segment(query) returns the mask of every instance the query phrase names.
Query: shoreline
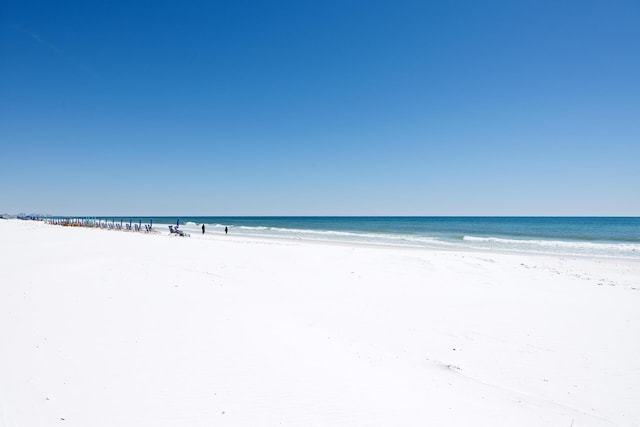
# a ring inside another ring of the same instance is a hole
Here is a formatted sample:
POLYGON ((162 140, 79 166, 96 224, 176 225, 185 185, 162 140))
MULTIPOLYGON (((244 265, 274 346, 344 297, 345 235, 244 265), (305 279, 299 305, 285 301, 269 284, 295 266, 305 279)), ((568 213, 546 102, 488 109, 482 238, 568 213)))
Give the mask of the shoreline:
MULTIPOLYGON (((444 238, 434 236, 405 234, 401 233, 392 234, 335 230, 290 229, 275 227, 253 227, 231 225, 230 231, 233 236, 259 240, 290 241, 304 241, 315 243, 342 244, 360 246, 425 249, 432 250, 483 252, 493 252, 506 254, 541 255, 614 259, 640 260, 640 244, 629 241, 609 241, 534 239, 529 238, 521 239, 502 237, 487 237, 463 236, 458 239, 444 238)), ((143 224, 141 219, 139 225, 134 223, 136 230, 131 226, 131 230, 123 228, 127 221, 109 222, 103 219, 87 219, 91 222, 100 221, 102 226, 92 225, 84 228, 95 228, 122 231, 169 234, 166 230, 170 224, 159 223, 143 224)), ((189 233, 192 237, 201 238, 199 223, 187 222, 180 225, 182 231, 189 233)), ((206 238, 212 235, 221 234, 225 226, 220 224, 207 224, 206 238)), ((71 219, 76 227, 84 219, 71 219)))

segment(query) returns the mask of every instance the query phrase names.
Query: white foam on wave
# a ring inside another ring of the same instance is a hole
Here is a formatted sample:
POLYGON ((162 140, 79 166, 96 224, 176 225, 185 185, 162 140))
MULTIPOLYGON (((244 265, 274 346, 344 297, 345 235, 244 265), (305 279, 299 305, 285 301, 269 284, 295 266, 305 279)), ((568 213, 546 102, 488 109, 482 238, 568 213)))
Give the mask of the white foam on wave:
POLYGON ((238 226, 237 229, 244 230, 269 230, 273 229, 272 227, 260 226, 238 226))
POLYGON ((452 243, 441 240, 434 237, 422 236, 413 236, 397 234, 327 230, 296 229, 290 228, 255 226, 239 226, 234 228, 234 232, 241 234, 262 237, 317 241, 373 244, 386 245, 396 245, 417 247, 432 246, 450 246, 452 243))
POLYGON ((297 229, 293 228, 270 227, 262 226, 239 226, 235 229, 258 232, 267 231, 276 233, 300 235, 334 236, 359 237, 368 236, 373 237, 380 236, 375 234, 328 230, 297 229))
POLYGON ((635 257, 640 256, 640 244, 626 243, 617 243, 574 241, 544 240, 527 240, 509 239, 493 237, 482 237, 470 236, 464 235, 463 241, 475 244, 482 244, 511 249, 532 250, 558 252, 576 253, 599 254, 624 255, 635 257))

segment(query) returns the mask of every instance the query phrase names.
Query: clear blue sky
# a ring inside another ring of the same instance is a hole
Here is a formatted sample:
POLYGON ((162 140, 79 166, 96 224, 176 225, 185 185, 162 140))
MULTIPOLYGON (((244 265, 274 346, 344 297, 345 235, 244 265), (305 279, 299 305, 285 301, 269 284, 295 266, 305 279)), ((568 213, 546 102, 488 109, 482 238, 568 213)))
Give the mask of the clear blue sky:
POLYGON ((171 1, 3 1, 0 7, 0 212, 25 213, 132 215, 640 215, 640 2, 636 0, 570 1, 171 1))

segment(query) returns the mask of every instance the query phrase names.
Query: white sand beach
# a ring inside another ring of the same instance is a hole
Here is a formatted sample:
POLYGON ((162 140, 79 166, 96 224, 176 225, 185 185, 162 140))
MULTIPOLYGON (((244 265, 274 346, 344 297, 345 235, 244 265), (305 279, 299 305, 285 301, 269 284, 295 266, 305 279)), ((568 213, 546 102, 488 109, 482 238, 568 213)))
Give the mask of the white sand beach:
POLYGON ((0 220, 0 427, 71 426, 499 426, 640 426, 640 264, 638 260, 450 251, 259 239, 220 234, 185 238, 165 235, 54 226, 34 221, 0 220))

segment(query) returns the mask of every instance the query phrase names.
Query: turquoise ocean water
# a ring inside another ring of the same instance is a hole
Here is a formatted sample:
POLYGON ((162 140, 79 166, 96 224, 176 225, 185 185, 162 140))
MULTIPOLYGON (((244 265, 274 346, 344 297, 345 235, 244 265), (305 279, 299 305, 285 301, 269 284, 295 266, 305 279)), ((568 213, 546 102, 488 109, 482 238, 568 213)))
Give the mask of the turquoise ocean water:
POLYGON ((572 255, 591 255, 610 256, 640 259, 640 217, 220 217, 210 216, 156 217, 102 217, 106 221, 141 222, 146 225, 152 221, 156 230, 167 232, 169 224, 180 223, 180 227, 194 236, 201 234, 201 225, 205 224, 206 236, 224 233, 224 228, 228 227, 232 235, 276 238, 419 247, 549 253, 572 255))

